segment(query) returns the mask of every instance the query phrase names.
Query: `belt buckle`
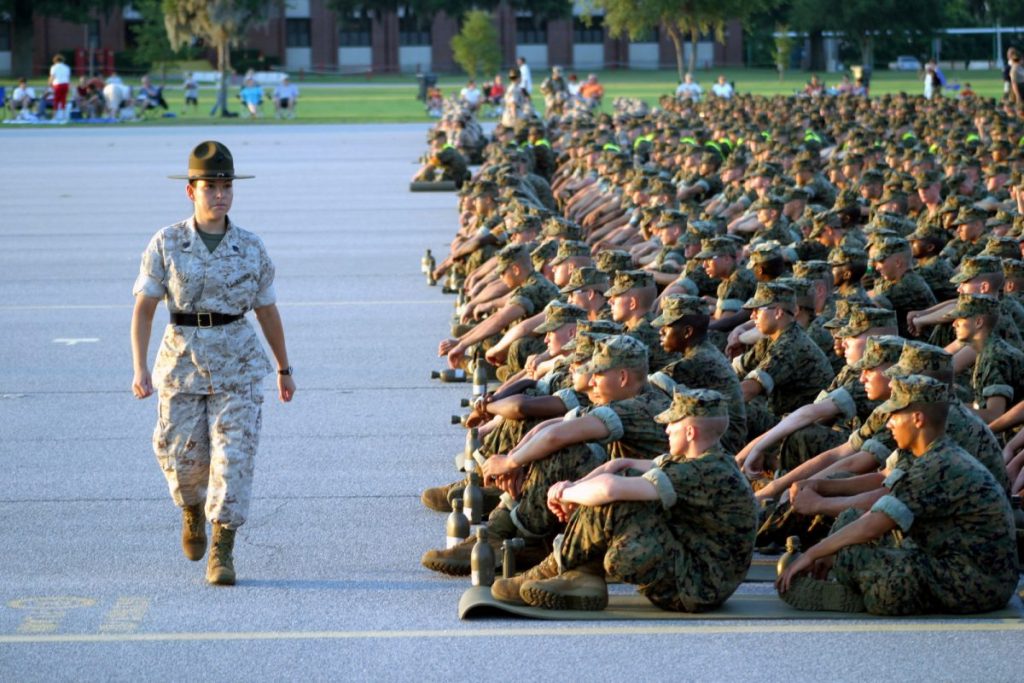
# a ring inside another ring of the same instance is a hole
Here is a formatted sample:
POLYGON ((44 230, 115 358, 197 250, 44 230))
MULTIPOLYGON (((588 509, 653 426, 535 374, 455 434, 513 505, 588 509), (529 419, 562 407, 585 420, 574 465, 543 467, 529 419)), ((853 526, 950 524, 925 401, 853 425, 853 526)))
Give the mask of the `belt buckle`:
POLYGON ((206 312, 197 313, 197 326, 200 328, 209 328, 213 327, 212 313, 206 312), (206 321, 204 325, 204 315, 206 321))

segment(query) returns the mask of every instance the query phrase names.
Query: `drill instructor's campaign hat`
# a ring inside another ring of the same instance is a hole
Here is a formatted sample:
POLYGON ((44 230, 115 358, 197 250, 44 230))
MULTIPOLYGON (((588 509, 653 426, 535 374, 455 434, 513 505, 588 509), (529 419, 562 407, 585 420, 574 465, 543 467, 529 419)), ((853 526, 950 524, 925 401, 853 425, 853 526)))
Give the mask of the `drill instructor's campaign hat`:
POLYGON ((189 181, 202 180, 229 180, 250 179, 256 177, 252 175, 241 175, 235 174, 232 155, 229 149, 222 143, 215 141, 205 141, 198 144, 192 151, 189 158, 187 175, 172 175, 167 177, 174 179, 184 179, 189 181))

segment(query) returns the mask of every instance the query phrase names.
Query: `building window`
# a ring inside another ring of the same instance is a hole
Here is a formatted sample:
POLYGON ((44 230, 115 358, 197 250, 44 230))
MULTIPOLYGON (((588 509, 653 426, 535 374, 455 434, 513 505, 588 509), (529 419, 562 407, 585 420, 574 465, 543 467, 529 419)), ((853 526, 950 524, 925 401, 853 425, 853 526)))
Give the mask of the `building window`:
POLYGON ((540 44, 547 45, 547 20, 529 16, 528 17, 516 17, 516 41, 518 45, 540 44))
POLYGON ((8 21, 0 21, 0 51, 11 51, 11 23, 8 21))
POLYGON ((400 46, 427 46, 431 45, 431 35, 429 22, 425 18, 415 15, 406 7, 404 14, 399 16, 399 42, 400 46))
POLYGON ((286 21, 286 47, 291 48, 307 48, 311 47, 311 35, 310 20, 307 18, 288 18, 286 21))
POLYGON ((593 16, 588 22, 580 17, 574 17, 574 44, 600 44, 604 42, 604 36, 603 17, 597 16, 593 16))
POLYGON ((372 43, 371 21, 369 17, 347 17, 340 21, 339 27, 338 40, 340 47, 369 47, 372 43))

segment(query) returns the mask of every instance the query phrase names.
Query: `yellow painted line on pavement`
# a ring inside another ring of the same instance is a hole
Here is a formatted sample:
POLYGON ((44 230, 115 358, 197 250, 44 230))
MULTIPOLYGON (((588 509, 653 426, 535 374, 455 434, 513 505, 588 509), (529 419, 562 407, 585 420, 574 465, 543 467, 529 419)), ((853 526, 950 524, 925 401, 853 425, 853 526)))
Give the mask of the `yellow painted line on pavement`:
MULTIPOLYGON (((278 302, 279 307, 329 307, 352 306, 403 305, 432 305, 447 304, 451 306, 454 300, 450 299, 433 300, 368 300, 360 301, 350 300, 295 302, 278 302)), ((67 310, 110 310, 131 309, 133 304, 61 304, 41 305, 0 305, 0 311, 67 310)))
POLYGON ((153 633, 0 635, 0 644, 118 643, 135 642, 184 642, 410 639, 550 637, 643 636, 742 634, 841 633, 926 633, 1015 632, 1024 631, 1024 621, 1012 619, 980 622, 886 622, 849 624, 829 622, 789 624, 733 625, 729 624, 583 627, 566 625, 539 627, 453 630, 398 630, 209 632, 153 633))

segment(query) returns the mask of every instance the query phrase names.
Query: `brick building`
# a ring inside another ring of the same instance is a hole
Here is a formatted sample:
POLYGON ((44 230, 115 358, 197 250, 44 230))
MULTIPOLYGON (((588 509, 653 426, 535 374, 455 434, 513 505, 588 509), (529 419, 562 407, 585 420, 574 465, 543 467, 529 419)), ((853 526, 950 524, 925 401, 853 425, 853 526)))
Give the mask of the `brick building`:
MULTIPOLYGON (((321 0, 288 0, 285 9, 277 10, 267 23, 251 30, 243 46, 278 60, 289 72, 308 70, 347 73, 380 73, 426 71, 457 72, 449 42, 459 29, 458 19, 442 12, 432 17, 418 17, 404 11, 371 18, 338 16, 321 0)), ((590 26, 582 22, 577 8, 571 18, 545 21, 515 10, 505 1, 493 11, 505 65, 511 65, 517 56, 524 56, 534 69, 544 69, 556 63, 575 70, 674 68, 676 58, 670 40, 656 31, 645 42, 609 38, 598 15, 590 26)), ((34 62, 36 74, 45 71, 54 52, 88 46, 117 53, 132 46, 131 25, 142 18, 129 6, 123 10, 104 14, 85 26, 37 16, 35 21, 34 62)), ((710 39, 698 42, 698 64, 700 68, 743 65, 742 29, 738 21, 728 23, 725 44, 715 43, 710 39)), ((10 71, 10 26, 0 21, 0 72, 10 71)))

